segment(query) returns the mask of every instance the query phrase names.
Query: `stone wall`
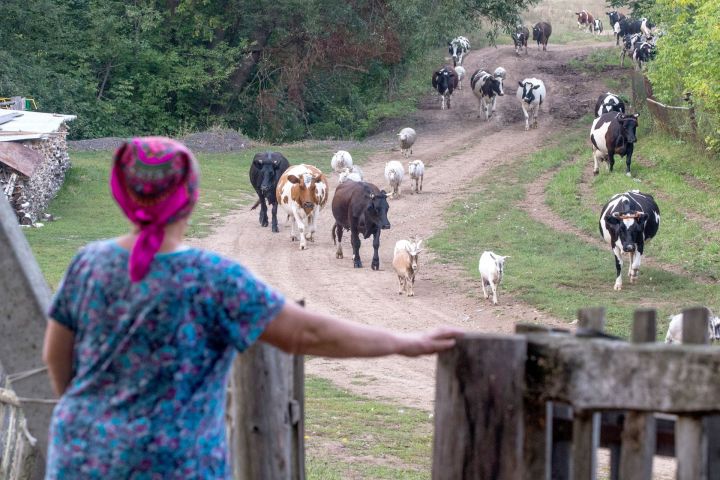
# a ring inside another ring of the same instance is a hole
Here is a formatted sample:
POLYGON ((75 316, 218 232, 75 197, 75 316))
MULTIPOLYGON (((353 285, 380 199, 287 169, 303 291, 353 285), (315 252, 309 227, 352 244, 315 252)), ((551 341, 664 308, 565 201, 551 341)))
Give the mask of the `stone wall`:
POLYGON ((5 192, 22 225, 32 225, 44 219, 49 203, 56 195, 62 186, 67 171, 71 165, 66 143, 67 127, 64 123, 56 133, 49 135, 47 139, 28 140, 24 141, 23 145, 39 152, 43 158, 43 162, 35 171, 30 179, 24 175, 3 164, 0 164, 0 190, 5 192))

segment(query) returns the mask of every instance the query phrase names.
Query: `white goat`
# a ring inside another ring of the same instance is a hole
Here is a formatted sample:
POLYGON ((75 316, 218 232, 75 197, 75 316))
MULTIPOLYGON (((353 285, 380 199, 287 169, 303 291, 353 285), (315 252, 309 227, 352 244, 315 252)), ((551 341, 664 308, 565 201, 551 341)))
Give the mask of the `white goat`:
POLYGON ((350 168, 345 168, 341 173, 340 171, 338 182, 342 183, 348 180, 359 182, 363 181, 363 173, 361 169, 356 165, 354 165, 350 168))
POLYGON ((510 256, 501 256, 489 251, 484 251, 481 256, 479 262, 479 270, 481 278, 484 298, 488 299, 489 295, 486 289, 486 285, 489 285, 493 295, 493 304, 497 306, 497 289, 502 279, 504 271, 504 260, 510 256))
POLYGON ((416 140, 416 133, 414 129, 410 128, 403 128, 398 135, 401 149, 401 153, 406 157, 409 157, 412 153, 412 146, 416 140))
POLYGON ((413 160, 408 163, 408 173, 410 177, 411 181, 411 192, 419 193, 422 191, 422 187, 424 174, 424 163, 420 160, 413 160), (413 187, 413 180, 414 182, 414 190, 413 187))
POLYGON ((391 193, 391 197, 393 198, 400 195, 400 186, 402 182, 404 175, 404 169, 402 164, 398 161, 392 160, 394 161, 387 162, 385 166, 385 177, 390 187, 391 193))
POLYGON ((418 256, 422 249, 420 248, 422 240, 414 240, 399 240, 395 245, 393 261, 392 263, 398 277, 399 287, 398 294, 406 293, 407 297, 414 296, 414 283, 416 274, 418 270, 418 256))
POLYGON ((331 160, 331 167, 336 173, 340 173, 342 171, 346 168, 351 168, 353 165, 353 161, 351 156, 349 152, 342 150, 338 150, 333 156, 331 160))
MULTIPOLYGON (((669 344, 676 343, 682 343, 683 317, 683 313, 670 316, 670 321, 666 335, 665 342, 669 344)), ((707 308, 709 320, 708 325, 709 341, 720 340, 720 317, 714 316, 711 310, 707 308)))
POLYGON ((455 69, 456 72, 458 77, 458 90, 462 90, 462 81, 466 74, 466 71, 464 67, 458 65, 455 69))

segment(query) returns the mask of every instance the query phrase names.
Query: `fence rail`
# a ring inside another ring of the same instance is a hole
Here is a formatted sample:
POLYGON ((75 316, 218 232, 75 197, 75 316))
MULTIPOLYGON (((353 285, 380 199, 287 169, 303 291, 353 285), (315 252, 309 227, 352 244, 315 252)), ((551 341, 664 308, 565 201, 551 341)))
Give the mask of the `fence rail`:
POLYGON ((604 309, 581 310, 576 335, 520 326, 516 336, 472 335, 461 340, 453 351, 441 354, 438 359, 433 466, 433 479, 551 480, 580 479, 595 480, 597 472, 596 451, 602 445, 611 449, 610 479, 652 479, 652 459, 657 454, 677 457, 677 480, 699 480, 719 477, 720 448, 720 385, 716 377, 720 368, 720 349, 701 344, 707 343, 707 309, 697 308, 684 310, 683 345, 656 344, 656 318, 653 310, 640 310, 635 313, 632 343, 614 339, 603 333, 604 309))

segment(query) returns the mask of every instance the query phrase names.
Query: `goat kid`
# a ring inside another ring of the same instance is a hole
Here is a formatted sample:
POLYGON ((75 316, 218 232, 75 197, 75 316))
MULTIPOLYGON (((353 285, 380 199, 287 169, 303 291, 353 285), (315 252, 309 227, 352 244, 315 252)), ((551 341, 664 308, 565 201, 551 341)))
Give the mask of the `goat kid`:
POLYGON ((489 294, 485 286, 489 286, 492 292, 493 298, 492 300, 494 305, 498 305, 497 294, 497 289, 502 279, 504 271, 504 263, 506 258, 511 258, 508 256, 501 256, 489 251, 484 251, 480 257, 478 269, 480 273, 484 298, 488 300, 489 294))
POLYGON ((414 296, 414 283, 416 274, 418 270, 418 258, 419 254, 422 250, 421 245, 422 240, 409 240, 400 240, 395 244, 394 255, 392 264, 397 274, 399 285, 398 294, 402 295, 404 293, 409 297, 414 296))

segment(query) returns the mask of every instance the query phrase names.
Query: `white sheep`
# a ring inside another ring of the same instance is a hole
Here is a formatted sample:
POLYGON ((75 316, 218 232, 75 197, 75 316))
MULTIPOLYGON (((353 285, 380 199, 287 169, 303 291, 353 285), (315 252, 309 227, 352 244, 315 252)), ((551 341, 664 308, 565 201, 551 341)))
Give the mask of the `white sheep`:
POLYGON ((489 285, 493 295, 493 304, 497 306, 497 289, 502 279, 504 271, 504 260, 510 256, 501 256, 489 251, 484 251, 480 258, 478 267, 480 272, 483 292, 485 300, 489 298, 489 295, 486 289, 486 285, 489 285))
MULTIPOLYGON (((670 316, 670 321, 666 335, 665 342, 669 344, 676 343, 682 343, 683 313, 670 316)), ((708 325, 709 341, 720 340, 720 318, 713 315, 712 311, 706 307, 709 319, 708 325)))
POLYGON ((420 248, 422 240, 399 240, 395 245, 393 261, 392 263, 398 277, 399 287, 398 294, 406 293, 407 297, 414 296, 414 283, 416 274, 418 270, 418 256, 422 249, 420 248))
POLYGON ((420 160, 413 160, 408 163, 408 173, 410 177, 411 181, 411 192, 419 193, 422 191, 422 187, 424 174, 424 163, 420 160), (413 187, 413 180, 414 182, 414 190, 413 187))
POLYGON ((356 165, 354 165, 350 168, 346 168, 339 174, 339 178, 338 182, 342 183, 348 180, 359 182, 363 181, 363 173, 361 169, 356 165))
POLYGON ((397 135, 399 138, 401 152, 405 157, 409 157, 412 153, 412 146, 416 140, 416 133, 414 129, 410 128, 403 128, 397 135))
POLYGON ((338 150, 333 156, 331 160, 331 167, 336 173, 340 173, 342 171, 346 168, 351 168, 353 165, 353 161, 351 156, 349 152, 342 150, 338 150))
POLYGON ((461 66, 456 66, 455 69, 458 79, 458 90, 462 90, 462 81, 466 74, 466 72, 465 68, 461 66))
POLYGON ((385 177, 389 185, 391 192, 391 197, 393 198, 400 195, 400 188, 404 175, 404 166, 398 161, 392 160, 394 161, 387 162, 385 166, 385 177))

